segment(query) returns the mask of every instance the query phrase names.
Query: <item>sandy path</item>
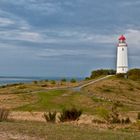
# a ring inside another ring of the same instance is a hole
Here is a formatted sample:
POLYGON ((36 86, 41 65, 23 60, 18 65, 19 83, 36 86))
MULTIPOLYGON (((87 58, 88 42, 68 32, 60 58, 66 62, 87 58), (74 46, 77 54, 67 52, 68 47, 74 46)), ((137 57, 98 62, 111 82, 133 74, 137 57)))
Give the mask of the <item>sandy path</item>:
POLYGON ((31 121, 36 121, 45 122, 45 118, 43 116, 44 112, 23 112, 19 111, 17 112, 11 112, 9 116, 9 119, 17 120, 21 120, 26 121, 24 120, 31 121))

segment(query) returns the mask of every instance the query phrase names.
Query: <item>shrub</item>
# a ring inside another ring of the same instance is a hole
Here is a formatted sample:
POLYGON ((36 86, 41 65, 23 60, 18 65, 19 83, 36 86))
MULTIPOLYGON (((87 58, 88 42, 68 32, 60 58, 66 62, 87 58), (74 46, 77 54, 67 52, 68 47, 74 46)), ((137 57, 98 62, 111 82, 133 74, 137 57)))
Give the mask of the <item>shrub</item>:
POLYGON ((86 77, 85 80, 90 80, 91 78, 90 77, 86 77))
POLYGON ((121 120, 121 123, 124 124, 129 124, 131 122, 129 117, 126 118, 121 120))
POLYGON ((103 92, 111 92, 113 91, 109 88, 105 88, 104 90, 103 88, 103 92))
POLYGON ((92 71, 90 78, 94 79, 95 78, 102 76, 109 75, 116 74, 116 71, 111 69, 102 69, 98 70, 92 71))
POLYGON ((0 122, 5 121, 9 120, 8 119, 8 118, 10 111, 7 109, 1 108, 0 111, 0 122))
POLYGON ((46 79, 45 82, 48 82, 50 80, 46 79))
POLYGON ((56 111, 52 112, 49 111, 49 113, 44 113, 45 120, 48 122, 50 122, 54 123, 56 119, 56 113, 57 115, 56 111))
POLYGON ((37 81, 33 81, 34 84, 37 84, 39 82, 37 81))
POLYGON ((7 86, 6 85, 2 85, 1 87, 0 85, 0 88, 6 88, 7 86))
POLYGON ((115 101, 113 105, 117 107, 122 107, 123 105, 123 103, 119 101, 116 101, 116 103, 115 101))
POLYGON ((117 108, 118 107, 116 103, 114 103, 111 109, 111 111, 109 111, 103 108, 102 107, 99 113, 100 113, 100 114, 107 122, 112 123, 121 123, 121 121, 119 117, 119 114, 117 108))
POLYGON ((125 75, 127 74, 120 74, 122 73, 118 74, 115 76, 118 78, 125 78, 125 75))
POLYGON ((107 121, 109 120, 109 112, 106 108, 100 107, 96 109, 97 113, 98 114, 107 121))
POLYGON ((63 109, 62 113, 60 114, 59 118, 61 122, 69 121, 73 121, 78 120, 82 113, 82 110, 79 110, 75 108, 70 108, 72 109, 63 109))
POLYGON ((70 82, 72 83, 76 83, 76 79, 71 79, 70 82))
POLYGON ((51 84, 56 84, 56 82, 57 81, 53 80, 52 79, 51 84))
POLYGON ((66 82, 67 81, 64 77, 62 80, 61 78, 61 82, 66 82))
POLYGON ((129 79, 134 80, 140 80, 140 69, 132 69, 128 71, 127 74, 129 79))
POLYGON ((125 124, 127 124, 131 122, 129 117, 128 116, 125 120, 125 124))
POLYGON ((43 84, 43 85, 40 86, 42 87, 47 87, 48 85, 47 84, 43 84))
POLYGON ((140 121, 137 121, 136 125, 138 129, 139 131, 140 129, 140 121))
POLYGON ((140 121, 140 112, 138 112, 137 116, 137 120, 138 118, 140 121))
POLYGON ((16 88, 20 89, 25 89, 27 87, 25 85, 21 85, 16 88))
POLYGON ((112 107, 111 112, 109 118, 110 123, 121 123, 121 120, 119 118, 119 114, 117 109, 118 105, 119 104, 115 102, 112 107))

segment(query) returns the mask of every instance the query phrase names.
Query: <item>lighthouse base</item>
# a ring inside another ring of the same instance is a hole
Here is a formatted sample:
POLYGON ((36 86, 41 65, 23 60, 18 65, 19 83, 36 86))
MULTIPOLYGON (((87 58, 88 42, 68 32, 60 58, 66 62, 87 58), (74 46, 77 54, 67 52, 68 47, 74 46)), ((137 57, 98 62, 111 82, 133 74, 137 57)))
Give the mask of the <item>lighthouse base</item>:
POLYGON ((118 67, 117 70, 117 72, 115 73, 120 74, 126 74, 128 71, 128 67, 118 67))

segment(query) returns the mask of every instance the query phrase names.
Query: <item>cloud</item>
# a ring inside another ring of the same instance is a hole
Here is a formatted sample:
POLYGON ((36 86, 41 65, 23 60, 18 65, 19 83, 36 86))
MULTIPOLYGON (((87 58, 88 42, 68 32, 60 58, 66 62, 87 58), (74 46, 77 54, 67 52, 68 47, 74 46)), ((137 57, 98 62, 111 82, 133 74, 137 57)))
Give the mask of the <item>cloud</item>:
POLYGON ((30 27, 29 23, 27 21, 20 17, 15 15, 15 14, 2 10, 0 10, 0 27, 3 31, 3 29, 6 30, 6 29, 10 30, 11 28, 11 30, 15 28, 16 29, 24 29, 28 30, 30 27))
POLYGON ((124 6, 130 6, 128 7, 133 6, 139 6, 140 5, 140 1, 138 0, 133 1, 129 0, 125 1, 124 2, 122 1, 121 5, 124 6))
POLYGON ((13 0, 7 1, 9 0, 1 0, 2 3, 11 4, 11 5, 24 8, 24 10, 35 12, 39 13, 37 14, 48 15, 57 14, 60 10, 61 12, 61 2, 55 1, 57 2, 50 1, 38 0, 40 1, 36 0, 19 0, 17 1, 13 0))
MULTIPOLYGON (((0 0, 0 52, 1 64, 3 59, 8 63, 9 58, 11 58, 15 65, 14 64, 15 69, 21 67, 22 67, 21 60, 25 63, 24 67, 27 68, 27 63, 31 68, 34 67, 40 72, 42 70, 46 75, 46 71, 49 72, 49 68, 51 69, 50 73, 53 75, 55 67, 61 63, 61 68, 66 67, 64 66, 69 64, 68 71, 75 62, 75 71, 79 72, 80 71, 86 71, 93 67, 97 68, 115 65, 116 48, 118 41, 118 37, 122 34, 126 35, 129 49, 130 57, 138 61, 131 62, 139 65, 138 59, 139 59, 140 48, 139 46, 140 42, 139 35, 140 37, 139 12, 139 0, 132 1, 128 0, 116 0, 118 1, 109 0, 103 4, 104 0, 92 1, 94 0, 72 0, 68 1, 64 0, 0 0), (83 67, 79 70, 79 64, 83 67), (71 63, 67 64, 67 59, 71 63), (55 59, 54 63, 50 60, 55 59)), ((7 64, 3 62, 5 66, 7 64)))
POLYGON ((0 27, 12 25, 15 23, 14 21, 7 18, 2 18, 1 16, 0 21, 0 27))
POLYGON ((125 33, 128 41, 129 43, 134 45, 134 47, 135 47, 139 46, 140 42, 140 30, 133 29, 129 29, 125 31, 127 32, 125 33))
POLYGON ((111 58, 115 56, 108 54, 110 53, 103 54, 103 51, 99 50, 95 49, 97 50, 91 49, 43 49, 42 51, 37 54, 37 56, 42 57, 47 57, 45 58, 50 57, 58 57, 56 58, 64 56, 68 57, 69 56, 73 57, 76 56, 78 57, 81 56, 84 58, 86 57, 97 58, 111 58))
POLYGON ((10 40, 21 41, 27 41, 34 42, 38 42, 42 41, 42 37, 40 36, 41 35, 35 32, 31 32, 27 31, 29 32, 25 31, 16 30, 12 30, 10 31, 0 31, 0 38, 1 40, 5 40, 10 41, 10 40))

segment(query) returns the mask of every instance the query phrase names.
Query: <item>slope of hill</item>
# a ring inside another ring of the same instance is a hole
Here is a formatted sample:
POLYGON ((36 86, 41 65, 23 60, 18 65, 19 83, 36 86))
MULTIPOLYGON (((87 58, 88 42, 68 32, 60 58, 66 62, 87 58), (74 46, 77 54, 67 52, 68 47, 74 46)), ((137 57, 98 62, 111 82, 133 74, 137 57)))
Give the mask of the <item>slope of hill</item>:
POLYGON ((92 100, 101 106, 103 105, 105 108, 105 105, 115 103, 113 102, 118 103, 118 107, 119 106, 121 111, 139 111, 140 109, 140 81, 135 81, 127 79, 121 78, 117 78, 114 76, 112 77, 107 79, 86 87, 82 90, 94 99, 92 100))
MULTIPOLYGON (((117 78, 116 75, 100 81, 87 86, 81 89, 81 91, 74 91, 73 88, 68 88, 70 83, 62 83, 65 85, 56 85, 45 82, 36 84, 36 83, 29 84, 15 85, 0 88, 1 107, 8 107, 11 111, 12 120, 8 122, 1 122, 0 136, 4 139, 12 139, 15 135, 19 140, 21 137, 25 137, 25 139, 40 139, 47 138, 56 139, 56 137, 59 139, 67 139, 68 136, 70 140, 77 139, 75 140, 81 139, 85 140, 86 139, 108 139, 112 140, 117 139, 130 139, 134 140, 139 139, 140 135, 139 131, 140 129, 140 124, 137 118, 138 111, 140 111, 140 81, 134 81, 129 79, 117 78), (45 119, 40 115, 43 122, 38 118, 38 113, 43 113, 47 111, 54 111, 60 112, 64 108, 69 108, 74 106, 79 109, 83 109, 83 116, 80 117, 78 121, 74 122, 62 123, 56 124, 44 123, 45 119), (132 123, 126 124, 111 124, 103 120, 107 112, 107 111, 111 111, 113 104, 117 105, 119 114, 123 117, 129 117, 132 123), (15 116, 14 114, 19 114, 15 116), (36 120, 40 122, 36 122, 36 120), (71 134, 75 133, 75 135, 71 134), (34 118, 34 120, 31 119, 34 118)), ((70 85, 73 86, 77 86, 77 84, 81 85, 81 83, 75 83, 70 85)))

